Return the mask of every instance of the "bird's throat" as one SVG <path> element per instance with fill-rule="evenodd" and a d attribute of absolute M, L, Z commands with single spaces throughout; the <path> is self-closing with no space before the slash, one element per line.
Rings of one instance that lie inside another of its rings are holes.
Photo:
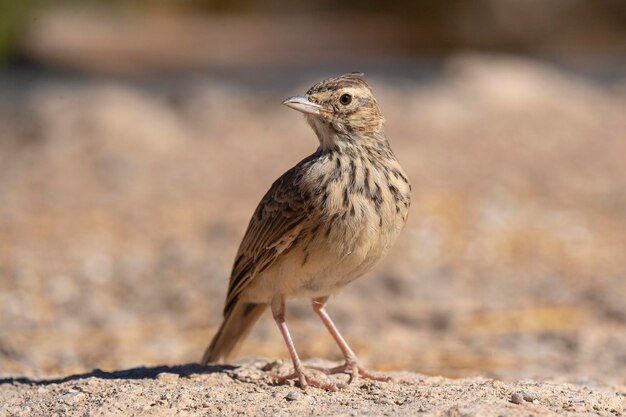
<path fill-rule="evenodd" d="M 317 117 L 312 116 L 308 116 L 307 121 L 315 133 L 319 141 L 321 150 L 324 151 L 343 150 L 345 148 L 362 148 L 363 151 L 372 148 L 383 149 L 389 146 L 383 130 L 372 131 L 367 134 L 358 134 L 355 132 L 350 133 L 337 131 L 332 125 Z"/>
<path fill-rule="evenodd" d="M 337 132 L 327 123 L 322 120 L 318 117 L 314 116 L 307 116 L 307 121 L 315 133 L 320 143 L 321 150 L 330 150 L 335 148 L 337 141 Z"/>

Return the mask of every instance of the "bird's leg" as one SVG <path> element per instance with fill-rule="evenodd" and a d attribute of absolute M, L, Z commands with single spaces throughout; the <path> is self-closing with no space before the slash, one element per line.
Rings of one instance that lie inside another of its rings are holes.
<path fill-rule="evenodd" d="M 357 380 L 359 376 L 368 379 L 387 382 L 391 380 L 391 377 L 374 375 L 359 365 L 356 356 L 336 327 L 325 309 L 325 307 L 328 297 L 319 297 L 312 300 L 313 309 L 320 318 L 332 336 L 344 355 L 345 361 L 343 365 L 334 368 L 321 370 L 328 374 L 348 373 L 350 377 L 348 383 L 351 383 Z"/>
<path fill-rule="evenodd" d="M 305 389 L 309 385 L 325 389 L 331 391 L 336 391 L 338 386 L 328 381 L 323 381 L 307 375 L 298 355 L 289 332 L 285 319 L 285 308 L 284 297 L 280 296 L 276 296 L 272 299 L 271 308 L 274 319 L 277 324 L 286 344 L 294 366 L 294 372 L 288 375 L 276 377 L 277 383 L 283 384 L 290 379 L 298 379 L 301 389 Z"/>

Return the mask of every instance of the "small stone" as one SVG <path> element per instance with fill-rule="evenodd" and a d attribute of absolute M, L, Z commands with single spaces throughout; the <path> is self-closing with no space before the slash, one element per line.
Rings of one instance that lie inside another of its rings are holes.
<path fill-rule="evenodd" d="M 281 365 L 282 367 L 283 361 L 281 360 L 276 360 L 271 362 L 270 362 L 261 367 L 260 370 L 265 371 L 270 371 L 280 367 Z"/>
<path fill-rule="evenodd" d="M 531 392 L 525 391 L 524 390 L 521 394 L 524 400 L 528 402 L 533 402 L 537 400 L 538 400 L 538 398 L 536 394 Z"/>
<path fill-rule="evenodd" d="M 86 396 L 84 393 L 80 392 L 69 392 L 61 397 L 61 400 L 66 404 L 70 405 L 75 404 L 84 400 L 85 400 Z"/>
<path fill-rule="evenodd" d="M 170 373 L 166 372 L 162 372 L 157 375 L 157 380 L 164 382 L 172 382 L 176 381 L 180 378 L 178 374 Z"/>
<path fill-rule="evenodd" d="M 285 399 L 288 401 L 294 401 L 298 399 L 299 395 L 300 394 L 296 391 L 291 390 L 285 397 Z"/>
<path fill-rule="evenodd" d="M 522 404 L 522 403 L 524 399 L 522 395 L 522 394 L 516 392 L 511 395 L 510 402 L 514 403 L 515 404 Z"/>
<path fill-rule="evenodd" d="M 85 383 L 89 386 L 94 386 L 99 385 L 101 381 L 99 378 L 94 377 L 90 377 L 86 379 Z"/>

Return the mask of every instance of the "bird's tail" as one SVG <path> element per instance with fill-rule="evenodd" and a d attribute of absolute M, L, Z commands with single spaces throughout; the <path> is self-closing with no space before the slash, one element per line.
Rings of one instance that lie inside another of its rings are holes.
<path fill-rule="evenodd" d="M 203 355 L 201 363 L 204 365 L 222 360 L 227 360 L 237 349 L 251 330 L 253 326 L 267 307 L 267 304 L 258 304 L 239 301 L 227 312 L 226 311 L 222 324 Z"/>

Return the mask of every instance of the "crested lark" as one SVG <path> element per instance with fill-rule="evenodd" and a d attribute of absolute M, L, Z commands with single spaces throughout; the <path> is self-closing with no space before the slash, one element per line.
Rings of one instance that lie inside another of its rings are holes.
<path fill-rule="evenodd" d="M 278 378 L 281 382 L 296 378 L 302 388 L 311 385 L 335 391 L 336 385 L 326 380 L 319 380 L 307 373 L 298 356 L 285 321 L 284 306 L 286 297 L 310 297 L 313 308 L 335 340 L 345 357 L 345 365 L 324 371 L 328 373 L 349 373 L 351 382 L 360 377 L 383 380 L 388 378 L 374 376 L 358 365 L 356 357 L 327 314 L 325 305 L 329 297 L 370 269 L 391 247 L 406 222 L 410 200 L 410 185 L 406 175 L 390 148 L 383 129 L 384 121 L 370 87 L 357 73 L 324 80 L 310 88 L 305 96 L 288 98 L 283 104 L 302 113 L 318 137 L 320 145 L 315 152 L 282 175 L 271 187 L 256 209 L 238 251 L 231 274 L 222 324 L 202 358 L 204 364 L 226 359 L 242 341 L 265 309 L 269 306 L 290 353 L 294 368 L 293 374 Z"/>

